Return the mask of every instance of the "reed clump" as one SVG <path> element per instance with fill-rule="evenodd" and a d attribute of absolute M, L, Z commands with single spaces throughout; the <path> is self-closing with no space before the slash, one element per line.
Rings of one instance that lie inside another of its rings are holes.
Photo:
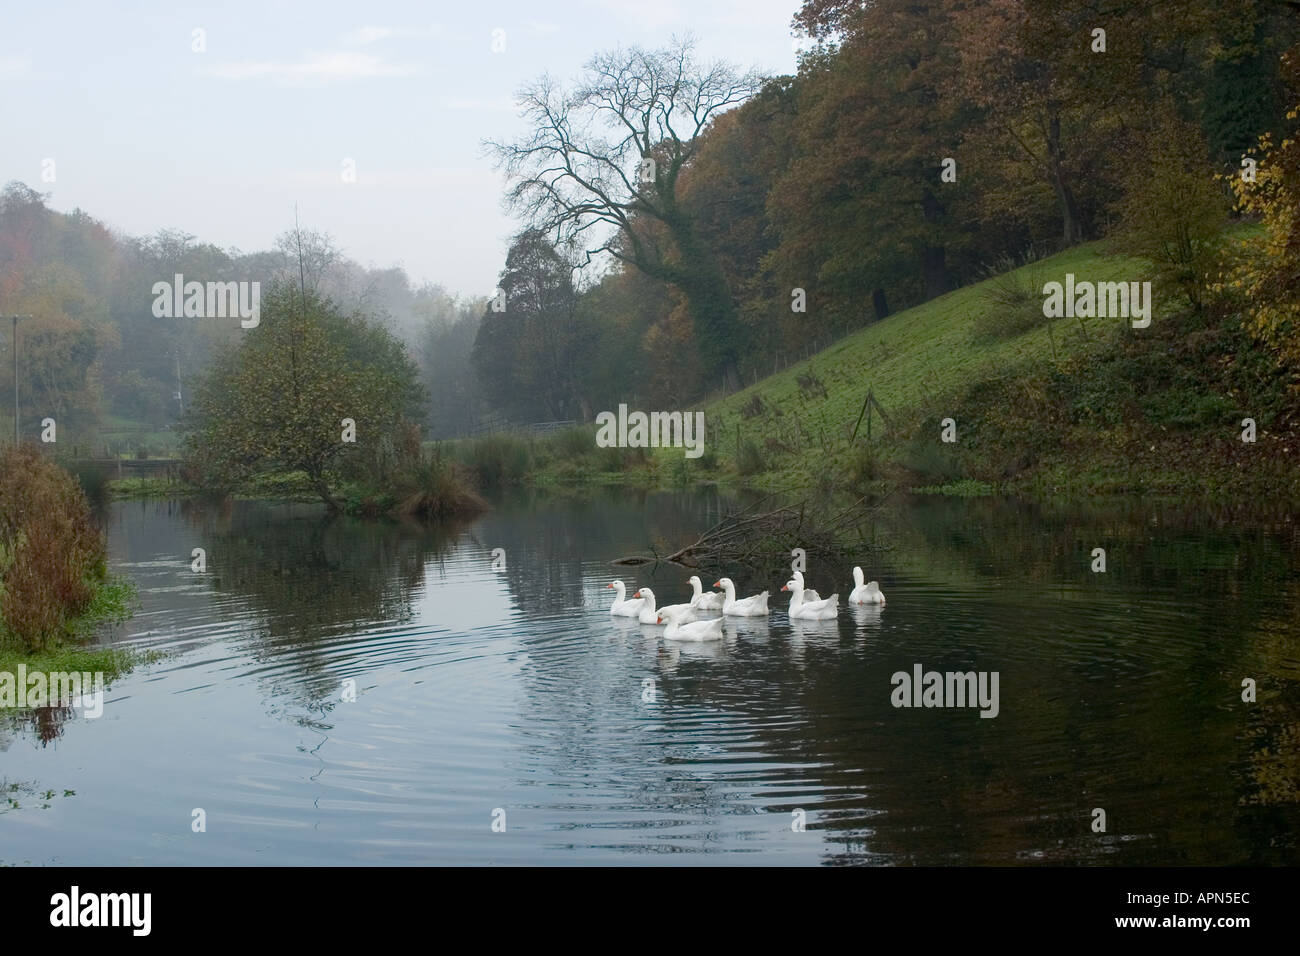
<path fill-rule="evenodd" d="M 76 619 L 89 609 L 101 588 L 107 584 L 106 538 L 95 524 L 87 498 L 76 478 L 40 453 L 34 445 L 25 444 L 0 452 L 0 642 L 15 643 L 27 653 L 48 649 L 69 633 Z"/>

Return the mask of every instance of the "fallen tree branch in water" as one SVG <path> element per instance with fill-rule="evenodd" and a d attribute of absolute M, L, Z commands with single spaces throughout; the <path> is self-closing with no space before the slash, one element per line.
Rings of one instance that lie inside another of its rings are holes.
<path fill-rule="evenodd" d="M 662 557 L 656 553 L 623 557 L 611 562 L 616 565 L 636 565 L 665 562 L 693 569 L 740 564 L 751 569 L 762 570 L 789 563 L 794 548 L 802 548 L 807 554 L 832 559 L 848 556 L 849 549 L 844 530 L 864 514 L 863 503 L 867 498 L 860 498 L 837 513 L 824 518 L 813 518 L 806 500 L 797 504 L 759 512 L 758 508 L 769 500 L 769 496 L 740 511 L 725 516 L 690 544 Z M 865 510 L 874 510 L 879 503 Z"/>

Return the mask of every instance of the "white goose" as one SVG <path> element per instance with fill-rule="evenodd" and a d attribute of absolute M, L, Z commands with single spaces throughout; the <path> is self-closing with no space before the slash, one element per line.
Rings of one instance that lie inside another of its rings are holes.
<path fill-rule="evenodd" d="M 821 600 L 819 593 L 814 589 L 804 587 L 804 602 L 807 603 L 819 601 Z M 802 572 L 796 570 L 793 573 L 795 579 L 801 587 L 805 586 Z"/>
<path fill-rule="evenodd" d="M 722 610 L 726 595 L 711 591 L 707 593 L 703 591 L 701 579 L 697 576 L 693 576 L 688 580 L 693 589 L 693 598 L 691 603 L 699 610 Z"/>
<path fill-rule="evenodd" d="M 606 586 L 616 591 L 615 598 L 610 610 L 611 615 L 625 617 L 638 617 L 644 603 L 642 599 L 625 600 L 625 584 L 620 580 L 616 580 Z"/>
<path fill-rule="evenodd" d="M 886 603 L 885 598 L 879 587 L 878 582 L 874 581 L 864 584 L 864 573 L 860 567 L 854 566 L 853 571 L 855 586 L 849 597 L 849 604 L 878 604 L 882 605 Z"/>
<path fill-rule="evenodd" d="M 722 608 L 724 615 L 751 617 L 765 616 L 769 613 L 768 604 L 769 591 L 764 591 L 759 594 L 737 600 L 735 596 L 735 586 L 731 579 L 724 577 L 714 584 L 714 588 L 723 587 L 725 594 L 725 599 Z"/>
<path fill-rule="evenodd" d="M 790 619 L 823 620 L 835 618 L 838 613 L 838 593 L 826 599 L 809 602 L 804 600 L 805 590 L 799 580 L 800 575 L 796 571 L 796 579 L 789 581 L 781 590 L 791 592 L 789 615 Z"/>
<path fill-rule="evenodd" d="M 704 642 L 723 639 L 723 617 L 686 623 L 680 620 L 679 605 L 663 609 L 659 612 L 658 623 L 667 623 L 664 634 L 665 638 L 671 640 Z"/>
<path fill-rule="evenodd" d="M 697 620 L 694 611 L 694 603 L 671 605 L 656 609 L 656 600 L 653 590 L 647 587 L 641 587 L 632 597 L 643 599 L 643 604 L 638 616 L 639 623 L 648 624 L 660 624 L 659 613 L 664 612 L 672 612 L 682 624 Z"/>

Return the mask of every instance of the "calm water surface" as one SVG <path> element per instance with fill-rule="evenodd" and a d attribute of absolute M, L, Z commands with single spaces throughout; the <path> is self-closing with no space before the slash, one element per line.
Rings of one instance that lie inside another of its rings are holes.
<path fill-rule="evenodd" d="M 89 864 L 753 863 L 758 864 L 1282 864 L 1300 860 L 1300 536 L 1288 518 L 1241 523 L 1167 506 L 1046 510 L 1014 501 L 923 501 L 887 509 L 866 526 L 862 562 L 889 597 L 884 610 L 844 610 L 836 623 L 790 623 L 778 594 L 769 621 L 729 621 L 722 645 L 672 644 L 658 629 L 609 618 L 610 579 L 652 585 L 664 603 L 687 598 L 686 571 L 669 565 L 611 568 L 612 558 L 689 542 L 728 504 L 715 494 L 617 491 L 577 499 L 519 496 L 458 531 L 325 518 L 315 506 L 244 503 L 209 510 L 179 502 L 115 503 L 107 517 L 113 567 L 138 583 L 141 608 L 111 639 L 165 655 L 112 685 L 101 719 L 50 709 L 0 721 L 0 781 L 18 785 L 18 807 L 0 807 L 0 863 Z M 983 720 L 974 709 L 894 709 L 890 675 L 920 663 L 925 669 L 998 671 L 1000 714 Z M 848 596 L 850 571 L 811 559 L 809 586 Z M 785 574 L 743 579 L 740 590 L 779 589 Z M 1093 547 L 1107 548 L 1107 573 L 1089 571 Z M 207 550 L 207 573 L 190 571 L 194 547 Z M 1242 679 L 1257 681 L 1257 702 L 1241 701 Z M 1106 810 L 1106 833 L 1092 832 L 1093 808 Z M 194 809 L 206 811 L 206 833 L 191 832 Z M 493 548 L 505 549 L 506 570 L 491 570 Z M 806 830 L 792 829 L 793 811 L 805 811 Z M 347 680 L 356 681 L 356 702 L 342 700 Z"/>

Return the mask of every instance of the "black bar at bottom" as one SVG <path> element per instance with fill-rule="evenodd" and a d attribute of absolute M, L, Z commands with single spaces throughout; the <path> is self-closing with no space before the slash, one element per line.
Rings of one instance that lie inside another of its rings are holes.
<path fill-rule="evenodd" d="M 922 935 L 926 941 L 952 938 L 1013 939 L 1025 933 L 1051 932 L 1050 941 L 1095 938 L 1184 941 L 1196 937 L 1230 945 L 1244 939 L 1273 938 L 1293 927 L 1293 869 L 1106 869 L 1072 868 L 941 869 L 904 868 L 783 870 L 707 867 L 573 868 L 538 871 L 534 869 L 284 868 L 249 869 L 76 868 L 0 869 L 0 896 L 7 943 L 32 939 L 141 942 L 275 942 L 375 945 L 376 926 L 408 927 L 418 933 L 452 925 L 481 926 L 494 938 L 503 930 L 552 931 L 566 924 L 579 933 L 584 922 L 623 924 L 634 937 L 660 929 L 675 935 L 689 925 L 724 933 L 789 921 L 845 921 L 848 933 L 871 935 L 873 926 Z"/>

